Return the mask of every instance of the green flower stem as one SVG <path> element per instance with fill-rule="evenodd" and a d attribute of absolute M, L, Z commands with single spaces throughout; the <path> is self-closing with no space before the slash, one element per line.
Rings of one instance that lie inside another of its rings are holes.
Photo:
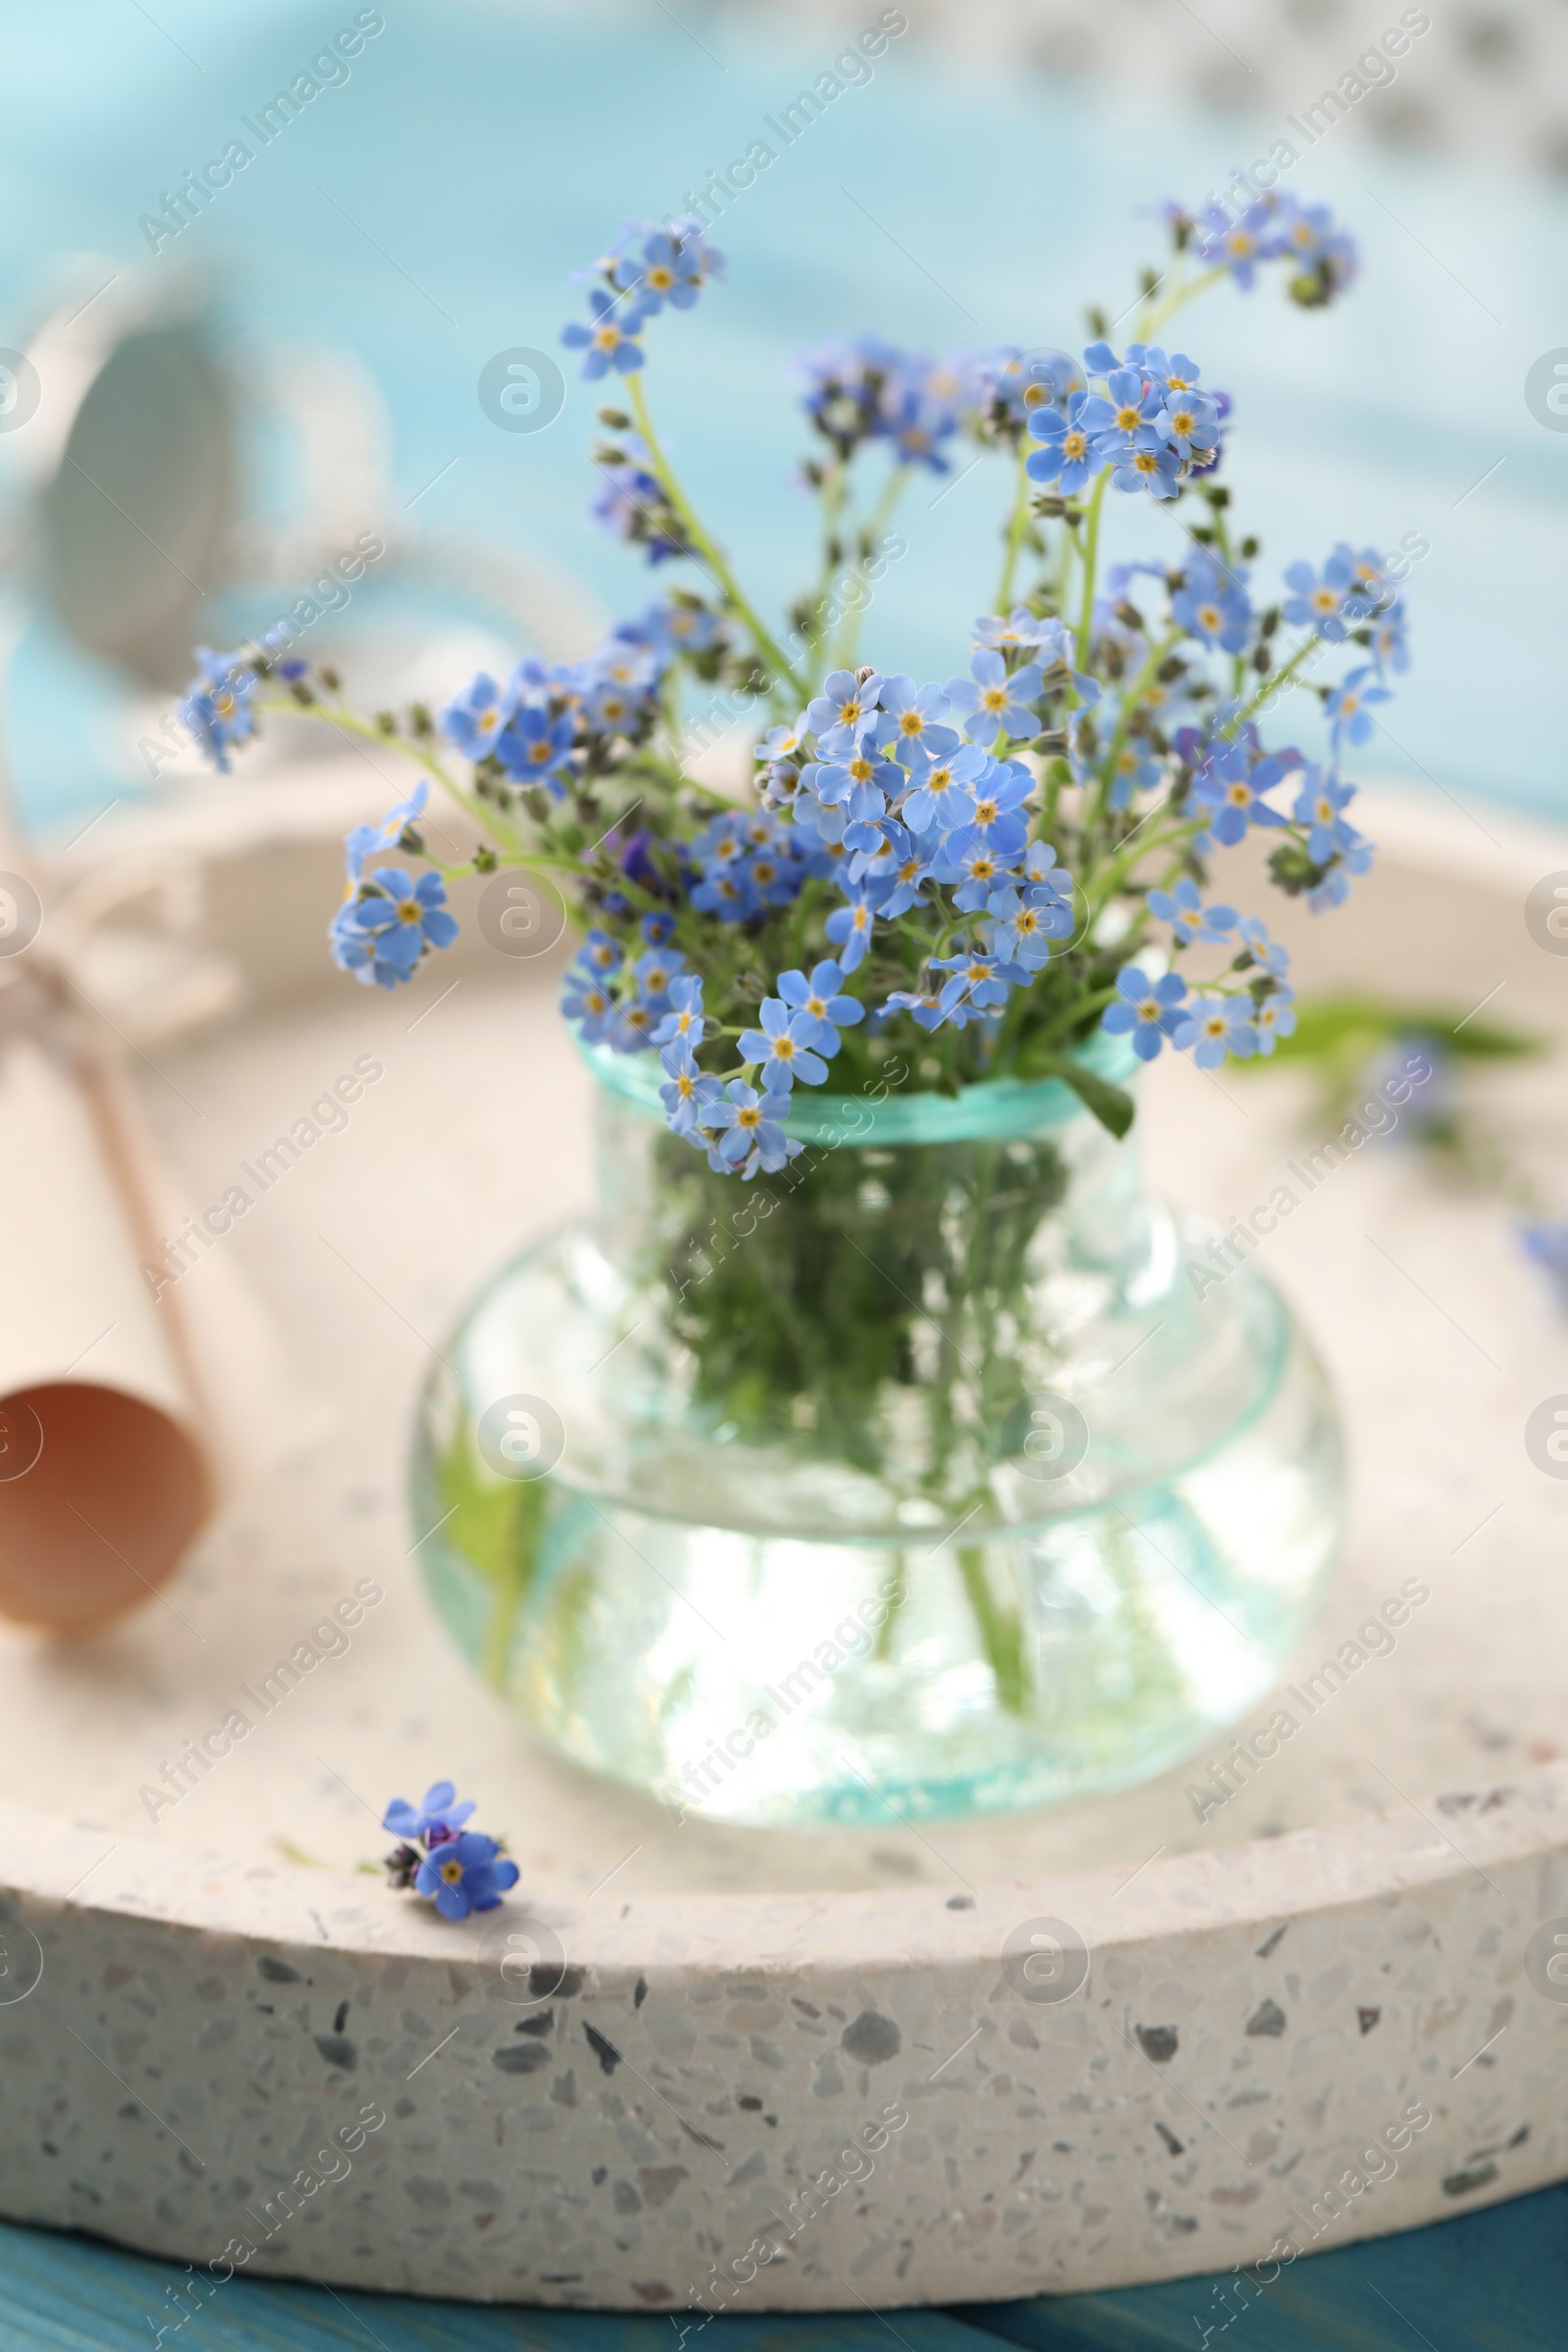
<path fill-rule="evenodd" d="M 731 799 L 692 776 L 676 764 L 645 751 L 629 759 L 621 772 L 628 776 L 643 776 L 663 784 L 671 791 L 686 791 L 714 811 L 731 811 L 735 806 Z"/>
<path fill-rule="evenodd" d="M 491 809 L 458 784 L 434 755 L 400 736 L 391 737 L 346 709 L 319 703 L 305 708 L 290 700 L 268 700 L 257 707 L 298 716 L 302 711 L 414 760 L 431 775 L 486 835 L 504 831 L 515 843 L 516 835 L 504 812 Z M 568 879 L 581 877 L 581 866 L 567 853 L 531 853 L 515 847 L 498 853 L 497 866 L 547 871 Z M 472 858 L 449 866 L 426 855 L 426 860 L 447 881 L 476 870 Z M 641 897 L 650 907 L 662 904 L 628 880 L 616 886 Z"/>
<path fill-rule="evenodd" d="M 1041 1031 L 1031 1043 L 1048 1047 L 1079 1025 L 1089 1016 L 1105 1008 L 1119 998 L 1120 989 L 1110 987 L 1086 995 L 1071 1005 L 1066 1012 Z"/>
<path fill-rule="evenodd" d="M 481 1668 L 485 1679 L 497 1691 L 505 1690 L 516 1619 L 536 1567 L 546 1495 L 545 1479 L 518 1482 L 512 1539 L 496 1581 L 494 1599 L 484 1635 Z"/>
<path fill-rule="evenodd" d="M 652 466 L 691 541 L 719 583 L 728 602 L 750 629 L 756 646 L 775 674 L 775 681 L 787 682 L 798 702 L 806 699 L 800 679 L 739 587 L 726 561 L 701 523 L 679 484 L 658 438 L 639 377 L 635 373 L 627 379 L 633 412 Z"/>
<path fill-rule="evenodd" d="M 1025 442 L 1020 438 L 1016 459 L 1014 498 L 1006 534 L 1004 555 L 994 611 L 1004 615 L 1010 611 L 1015 572 L 1028 516 L 1029 478 L 1026 471 L 1028 452 Z"/>
<path fill-rule="evenodd" d="M 1130 688 L 1122 698 L 1122 712 L 1100 773 L 1106 797 L 1114 784 L 1115 763 L 1126 741 L 1132 712 L 1160 666 L 1184 634 L 1179 627 L 1171 630 L 1161 642 L 1152 648 Z"/>
<path fill-rule="evenodd" d="M 995 1066 L 998 1071 L 1010 1067 L 1018 1040 L 1018 1034 L 1031 1008 L 1029 1001 L 1033 990 L 1017 989 L 1011 992 L 1004 1009 L 996 1046 Z"/>
<path fill-rule="evenodd" d="M 891 521 L 911 477 L 911 468 L 906 463 L 894 466 L 865 526 L 864 538 L 874 549 Z M 847 612 L 840 626 L 839 639 L 832 667 L 853 667 L 865 604 L 858 601 Z"/>
<path fill-rule="evenodd" d="M 1253 711 L 1272 694 L 1289 681 L 1321 641 L 1314 631 L 1296 650 L 1287 662 L 1270 674 L 1244 707 L 1228 723 L 1223 732 L 1224 740 L 1234 740 Z"/>
<path fill-rule="evenodd" d="M 401 735 L 390 736 L 343 705 L 330 705 L 318 699 L 303 706 L 291 698 L 262 698 L 256 708 L 298 717 L 303 713 L 409 758 L 419 765 L 489 831 L 494 823 L 448 772 L 434 753 Z"/>
<path fill-rule="evenodd" d="M 1196 299 L 1227 274 L 1226 265 L 1220 264 L 1175 285 L 1160 304 L 1146 304 L 1140 314 L 1135 340 L 1149 341 L 1186 305 Z"/>
<path fill-rule="evenodd" d="M 1233 557 L 1224 510 L 1217 506 L 1211 509 L 1211 525 L 1222 565 L 1227 573 L 1234 577 Z M 1247 660 L 1245 653 L 1239 652 L 1231 657 L 1232 684 L 1232 696 L 1237 699 L 1241 697 L 1246 677 Z"/>
<path fill-rule="evenodd" d="M 999 1704 L 1013 1715 L 1023 1714 L 1028 1693 L 1021 1629 L 1018 1616 L 997 1604 L 987 1578 L 983 1547 L 964 1544 L 956 1553 L 960 1576 L 993 1676 Z"/>
<path fill-rule="evenodd" d="M 822 535 L 822 565 L 814 597 L 813 617 L 826 603 L 833 578 L 842 559 L 844 519 L 848 504 L 848 467 L 845 461 L 839 459 L 826 469 L 821 486 Z M 808 645 L 806 690 L 808 696 L 816 692 L 827 665 L 827 632 L 826 628 Z"/>
<path fill-rule="evenodd" d="M 1026 1604 L 1015 1598 L 1005 1544 L 978 1532 L 977 1505 L 994 1514 L 990 1473 L 1001 1437 L 1027 1408 L 1036 1365 L 1011 1329 L 1040 1221 L 1066 1198 L 1070 1171 L 1054 1141 L 876 1154 L 879 1199 L 866 1223 L 866 1155 L 857 1149 L 812 1151 L 806 1171 L 758 1176 L 759 1191 L 789 1206 L 726 1247 L 729 1179 L 715 1176 L 677 1139 L 660 1140 L 658 1165 L 670 1214 L 662 1220 L 658 1259 L 685 1275 L 669 1303 L 672 1332 L 691 1352 L 696 1399 L 752 1444 L 796 1446 L 803 1427 L 854 1468 L 883 1474 L 892 1426 L 917 1428 L 919 1489 L 951 1532 L 928 1551 L 898 1540 L 878 1556 L 898 1625 L 878 1630 L 877 1656 L 898 1655 L 927 1574 L 973 1620 L 968 1652 L 990 1664 L 998 1708 L 1025 1712 L 1032 1693 Z"/>
<path fill-rule="evenodd" d="M 1083 555 L 1084 572 L 1084 590 L 1080 622 L 1077 633 L 1076 666 L 1081 671 L 1087 671 L 1098 560 L 1098 542 L 1102 510 L 1111 471 L 1107 466 L 1097 478 L 1087 511 L 1087 538 Z"/>
<path fill-rule="evenodd" d="M 877 1662 L 888 1662 L 893 1654 L 894 1642 L 899 1618 L 908 1598 L 909 1573 L 906 1554 L 901 1551 L 893 1554 L 891 1564 L 894 1581 L 890 1592 L 885 1587 L 883 1595 L 887 1612 L 878 1630 L 872 1655 Z"/>
<path fill-rule="evenodd" d="M 985 1152 L 966 1210 L 967 1239 L 963 1253 L 967 1274 L 962 1298 L 950 1304 L 938 1322 L 943 1341 L 940 1410 L 933 1420 L 939 1445 L 932 1485 L 943 1484 L 952 1450 L 965 1439 L 956 1410 L 959 1374 L 972 1375 L 971 1348 L 983 1367 L 997 1361 L 997 1309 L 1011 1291 L 1020 1269 L 1006 1256 L 1007 1216 L 993 1211 L 1000 1156 L 995 1150 Z M 991 1667 L 999 1704 L 1013 1714 L 1025 1711 L 1027 1685 L 1019 1616 L 996 1601 L 987 1574 L 983 1545 L 971 1544 L 956 1547 L 957 1565 L 985 1655 Z M 954 1505 L 960 1530 L 977 1506 L 991 1502 L 989 1484 L 980 1484 Z M 981 1396 L 980 1412 L 995 1408 L 995 1400 Z"/>
<path fill-rule="evenodd" d="M 1055 610 L 1059 614 L 1067 611 L 1069 584 L 1073 565 L 1079 555 L 1076 521 L 1064 515 L 1062 521 L 1055 592 Z M 1070 511 L 1074 516 L 1081 516 L 1081 511 L 1075 508 Z"/>
<path fill-rule="evenodd" d="M 867 523 L 867 535 L 879 537 L 891 520 L 911 477 L 913 469 L 909 464 L 901 461 L 892 467 L 882 492 Z"/>
<path fill-rule="evenodd" d="M 779 965 L 780 970 L 792 969 L 806 961 L 806 943 L 818 915 L 826 888 L 818 879 L 803 887 L 797 898 L 788 929 L 788 948 Z"/>
<path fill-rule="evenodd" d="M 1092 902 L 1091 927 L 1111 898 L 1115 896 L 1127 871 L 1141 859 L 1178 842 L 1185 842 L 1193 830 L 1192 819 L 1185 817 L 1172 827 L 1152 832 L 1147 840 L 1138 841 L 1131 837 L 1096 875 L 1097 895 Z M 1181 862 L 1178 858 L 1175 870 L 1179 872 Z"/>

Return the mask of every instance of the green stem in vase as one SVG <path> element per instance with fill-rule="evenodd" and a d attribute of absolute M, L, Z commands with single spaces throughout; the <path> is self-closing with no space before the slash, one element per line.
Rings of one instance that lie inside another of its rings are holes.
<path fill-rule="evenodd" d="M 494 1582 L 494 1597 L 484 1636 L 482 1670 L 486 1681 L 497 1690 L 505 1690 L 517 1617 L 537 1566 L 546 1500 L 546 1480 L 536 1479 L 517 1484 L 509 1543 L 500 1560 Z"/>
<path fill-rule="evenodd" d="M 872 1656 L 879 1662 L 886 1663 L 892 1659 L 898 1621 L 908 1598 L 909 1577 L 907 1557 L 902 1550 L 892 1555 L 890 1565 L 891 1582 L 885 1586 L 881 1597 L 887 1611 L 878 1629 Z"/>
<path fill-rule="evenodd" d="M 956 1554 L 960 1576 L 994 1679 L 998 1702 L 1010 1713 L 1021 1715 L 1025 1710 L 1029 1690 L 1019 1616 L 1000 1605 L 994 1596 L 986 1571 L 984 1547 L 977 1545 L 962 1545 Z"/>

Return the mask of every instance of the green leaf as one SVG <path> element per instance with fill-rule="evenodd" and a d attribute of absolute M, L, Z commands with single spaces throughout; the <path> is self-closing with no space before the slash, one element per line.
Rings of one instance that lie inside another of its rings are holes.
<path fill-rule="evenodd" d="M 481 1479 L 466 1435 L 461 1432 L 451 1451 L 438 1462 L 438 1477 L 442 1499 L 455 1513 L 449 1524 L 449 1539 L 477 1569 L 500 1582 L 510 1574 L 515 1562 L 519 1486 L 512 1482 L 494 1483 Z"/>
<path fill-rule="evenodd" d="M 1089 1071 L 1079 1062 L 1067 1056 L 1045 1055 L 1033 1057 L 1029 1063 L 1029 1074 L 1055 1077 L 1070 1087 L 1088 1108 L 1118 1141 L 1127 1134 L 1133 1124 L 1135 1109 L 1133 1099 L 1125 1090 Z"/>
<path fill-rule="evenodd" d="M 1353 991 L 1303 1000 L 1297 1004 L 1297 1027 L 1292 1037 L 1279 1039 L 1273 1056 L 1238 1066 L 1259 1068 L 1287 1061 L 1352 1061 L 1370 1057 L 1393 1040 L 1410 1037 L 1428 1038 L 1451 1055 L 1481 1058 L 1517 1057 L 1542 1052 L 1544 1041 L 1539 1037 L 1465 1017 L 1465 1009 L 1404 1004 Z"/>

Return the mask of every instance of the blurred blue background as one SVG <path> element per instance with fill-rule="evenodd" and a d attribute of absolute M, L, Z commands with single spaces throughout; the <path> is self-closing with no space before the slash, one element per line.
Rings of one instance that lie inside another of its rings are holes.
<path fill-rule="evenodd" d="M 206 209 L 154 256 L 139 221 L 363 12 L 338 0 L 82 0 L 69 11 L 9 11 L 0 134 L 0 345 L 26 351 L 46 319 L 87 308 L 70 331 L 204 297 L 226 380 L 266 396 L 244 428 L 244 501 L 271 534 L 265 565 L 237 555 L 200 600 L 193 633 L 220 644 L 266 621 L 308 576 L 314 533 L 336 546 L 381 515 L 424 543 L 398 577 L 370 578 L 320 643 L 377 634 L 382 652 L 438 635 L 437 665 L 508 634 L 485 553 L 523 564 L 561 636 L 642 606 L 654 586 L 638 560 L 587 519 L 595 390 L 567 372 L 565 409 L 546 431 L 502 432 L 480 409 L 477 380 L 493 354 L 518 346 L 552 350 L 582 297 L 565 282 L 627 215 L 666 216 L 817 74 L 877 7 L 813 18 L 714 10 L 383 0 L 384 29 Z M 1460 797 L 1566 813 L 1560 674 L 1568 529 L 1568 435 L 1538 422 L 1524 395 L 1531 366 L 1568 340 L 1568 193 L 1508 136 L 1504 102 L 1498 138 L 1396 150 L 1348 119 L 1312 148 L 1289 184 L 1336 207 L 1362 246 L 1361 282 L 1326 316 L 1291 307 L 1277 283 L 1208 295 L 1174 336 L 1237 401 L 1229 477 L 1269 574 L 1343 538 L 1388 550 L 1413 532 L 1431 543 L 1408 581 L 1415 663 L 1362 763 Z M 730 273 L 693 312 L 651 328 L 648 386 L 673 458 L 765 611 L 776 612 L 808 575 L 814 516 L 790 475 L 805 443 L 787 374 L 791 353 L 828 334 L 869 331 L 924 347 L 1080 342 L 1087 300 L 1121 312 L 1164 234 L 1147 211 L 1169 195 L 1197 205 L 1322 85 L 1254 68 L 1195 18 L 1193 42 L 1218 41 L 1250 107 L 1216 110 L 1171 75 L 1128 79 L 979 16 L 917 23 L 732 205 L 717 233 Z M 10 607 L 6 725 L 15 790 L 30 822 L 54 828 L 149 785 L 145 725 L 173 694 L 81 651 L 41 606 L 34 514 L 61 388 L 41 348 L 38 415 L 0 439 Z M 989 460 L 938 501 L 943 481 L 917 484 L 900 521 L 911 549 L 877 593 L 865 658 L 926 675 L 961 666 L 971 615 L 990 606 L 1004 482 Z M 1407 125 L 1423 74 L 1442 64 L 1437 33 L 1360 112 Z M 306 477 L 287 406 L 318 406 L 327 385 L 326 489 Z M 1118 504 L 1121 552 L 1174 545 L 1177 526 L 1140 500 Z M 1355 55 L 1354 15 L 1328 43 Z"/>

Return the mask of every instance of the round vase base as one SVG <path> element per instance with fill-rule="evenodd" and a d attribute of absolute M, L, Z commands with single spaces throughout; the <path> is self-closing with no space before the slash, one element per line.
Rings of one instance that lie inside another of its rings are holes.
<path fill-rule="evenodd" d="M 426 1397 L 415 1458 L 416 1523 L 436 1529 L 418 1553 L 433 1605 L 472 1663 L 546 1744 L 589 1769 L 656 1795 L 677 1813 L 747 1825 L 877 1827 L 1052 1804 L 1131 1786 L 1202 1747 L 1270 1690 L 1331 1574 L 1342 1538 L 1343 1471 L 1338 1424 L 1321 1367 L 1276 1292 L 1246 1267 L 1191 1309 L 1173 1286 L 1132 1314 L 1083 1380 L 1087 1456 L 1060 1478 L 998 1477 L 972 1509 L 906 1494 L 821 1455 L 746 1446 L 732 1429 L 669 1410 L 666 1362 L 640 1348 L 634 1317 L 588 1234 L 572 1233 L 534 1249 L 486 1289 L 448 1344 Z M 1060 1454 L 1073 1404 L 1056 1396 L 1051 1441 Z M 1174 1266 L 1198 1261 L 1199 1236 L 1177 1234 Z M 1150 1419 L 1160 1422 L 1160 1448 L 1139 1444 Z M 613 1352 L 619 1384 L 607 1392 L 601 1372 Z"/>

